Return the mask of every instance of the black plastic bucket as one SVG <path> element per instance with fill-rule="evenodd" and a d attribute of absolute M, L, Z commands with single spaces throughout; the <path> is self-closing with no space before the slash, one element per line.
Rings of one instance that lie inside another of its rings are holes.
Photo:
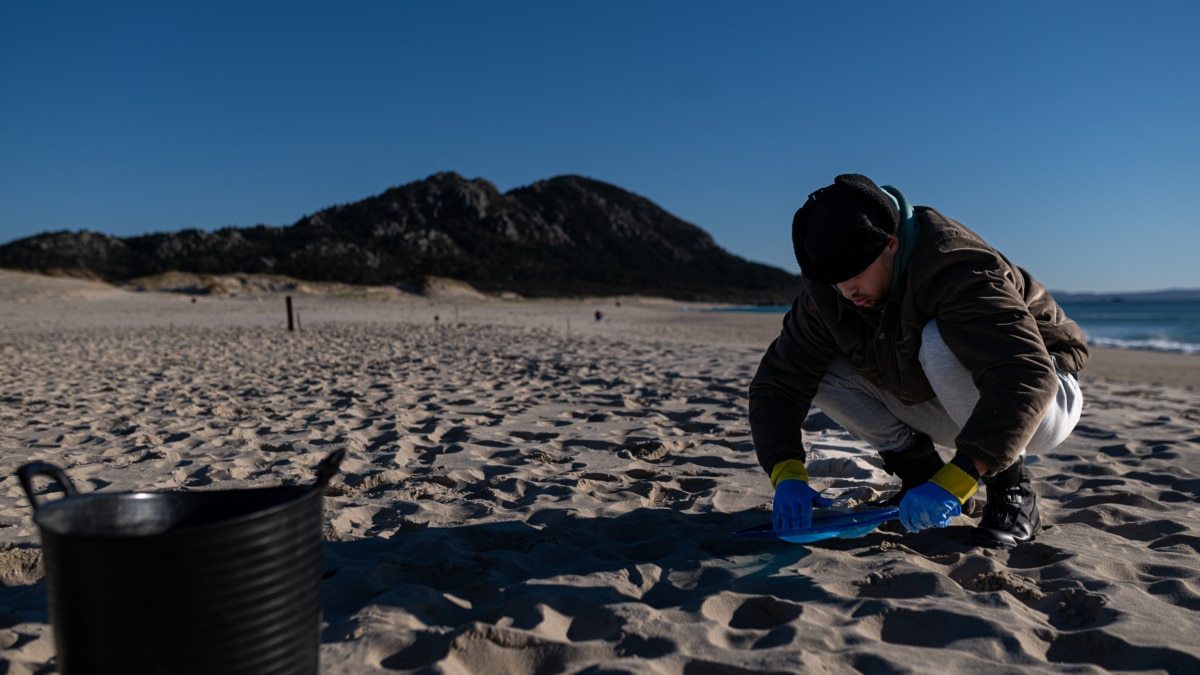
<path fill-rule="evenodd" d="M 321 613 L 320 588 L 324 488 L 340 466 L 345 450 L 337 450 L 320 463 L 315 484 L 221 491 L 102 493 L 79 494 L 61 469 L 41 461 L 25 465 L 17 472 L 33 508 L 42 541 L 51 621 L 61 675 L 124 673 L 131 674 L 318 674 Z M 65 498 L 38 504 L 32 484 L 37 476 L 50 476 L 67 493 Z"/>

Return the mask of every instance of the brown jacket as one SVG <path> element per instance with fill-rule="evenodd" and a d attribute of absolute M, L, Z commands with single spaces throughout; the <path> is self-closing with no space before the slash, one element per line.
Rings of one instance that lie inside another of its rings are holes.
<path fill-rule="evenodd" d="M 833 286 L 806 282 L 783 322 L 783 330 L 767 351 L 749 388 L 749 417 L 758 460 L 767 472 L 784 459 L 805 459 L 800 430 L 818 386 L 834 357 L 845 354 L 857 370 L 903 401 L 915 404 L 935 398 L 918 360 L 922 330 L 927 322 L 935 318 L 944 341 L 972 374 L 980 390 L 980 401 L 956 440 L 958 453 L 987 464 L 989 474 L 1011 465 L 1028 442 L 1057 391 L 1055 371 L 1078 372 L 1086 363 L 1088 352 L 1082 330 L 1068 318 L 1043 286 L 964 226 L 927 207 L 915 207 L 919 230 L 914 250 L 897 285 L 881 308 L 859 308 L 842 298 Z"/>

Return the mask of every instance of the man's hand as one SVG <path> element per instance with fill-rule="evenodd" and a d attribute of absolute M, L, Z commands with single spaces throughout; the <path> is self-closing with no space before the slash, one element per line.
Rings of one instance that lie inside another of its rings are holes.
<path fill-rule="evenodd" d="M 899 505 L 899 513 L 902 524 L 910 533 L 932 527 L 945 527 L 949 525 L 951 517 L 961 515 L 961 504 L 958 498 L 939 485 L 933 482 L 927 482 L 908 491 Z"/>
<path fill-rule="evenodd" d="M 805 481 L 797 479 L 788 479 L 779 482 L 776 487 L 773 508 L 773 525 L 776 530 L 786 530 L 806 528 L 811 526 L 813 507 L 827 507 L 833 505 L 833 500 L 822 496 Z"/>

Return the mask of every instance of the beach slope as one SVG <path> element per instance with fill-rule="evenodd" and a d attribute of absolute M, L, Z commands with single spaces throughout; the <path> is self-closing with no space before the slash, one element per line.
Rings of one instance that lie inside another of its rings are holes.
<path fill-rule="evenodd" d="M 349 453 L 326 495 L 321 671 L 337 675 L 380 673 L 825 673 L 938 671 L 993 673 L 1200 672 L 1200 411 L 1198 357 L 1098 351 L 1082 380 L 1087 404 L 1078 430 L 1062 447 L 1029 461 L 1047 528 L 1037 541 L 1008 550 L 977 550 L 960 543 L 974 520 L 961 516 L 951 527 L 912 535 L 889 531 L 807 545 L 730 538 L 732 531 L 769 523 L 772 491 L 753 455 L 744 396 L 760 354 L 778 330 L 779 316 L 683 312 L 677 303 L 636 297 L 534 302 L 376 292 L 294 296 L 299 330 L 287 331 L 283 295 L 203 297 L 125 291 L 100 284 L 0 272 L 0 656 L 10 673 L 52 673 L 54 656 L 38 533 L 15 473 L 24 462 L 41 459 L 62 466 L 81 491 L 210 490 L 311 481 L 315 465 L 337 447 Z M 875 457 L 820 414 L 808 420 L 813 483 L 849 507 L 896 488 Z"/>

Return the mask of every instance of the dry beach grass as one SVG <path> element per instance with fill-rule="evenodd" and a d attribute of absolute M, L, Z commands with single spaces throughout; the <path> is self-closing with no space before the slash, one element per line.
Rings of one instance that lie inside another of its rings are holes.
<path fill-rule="evenodd" d="M 422 298 L 380 288 L 294 295 L 301 329 L 287 333 L 281 294 L 222 297 L 130 292 L 90 282 L 0 271 L 0 656 L 11 673 L 54 672 L 37 529 L 15 471 L 34 458 L 62 465 L 82 491 L 219 489 L 311 480 L 313 467 L 335 447 L 349 452 L 326 496 L 323 673 L 568 673 L 1013 672 L 1200 672 L 1200 507 L 1200 357 L 1098 350 L 1084 379 L 1084 420 L 1067 444 L 1031 463 L 1048 529 L 1037 541 L 1006 551 L 980 551 L 958 543 L 972 520 L 915 535 L 885 532 L 809 545 L 731 539 L 731 531 L 767 522 L 772 491 L 755 461 L 745 414 L 745 387 L 780 318 L 745 314 L 681 312 L 678 303 L 643 298 L 531 301 L 482 299 L 449 287 Z M 861 445 L 817 417 L 810 419 L 813 481 L 849 505 L 878 496 L 891 480 Z"/>

